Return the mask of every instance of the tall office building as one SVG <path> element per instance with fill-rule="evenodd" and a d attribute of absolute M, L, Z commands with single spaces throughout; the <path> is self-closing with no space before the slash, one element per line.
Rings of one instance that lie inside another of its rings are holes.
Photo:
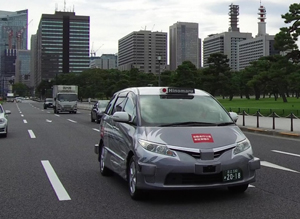
<path fill-rule="evenodd" d="M 260 5 L 258 9 L 258 16 L 259 14 L 258 21 L 259 19 L 258 26 L 258 33 L 256 37 L 252 39 L 245 40 L 238 43 L 238 69 L 236 70 L 241 70 L 245 68 L 250 65 L 250 62 L 258 60 L 260 57 L 272 55 L 281 53 L 275 49 L 274 46 L 274 35 L 268 35 L 266 32 L 266 10 L 264 6 Z"/>
<path fill-rule="evenodd" d="M 42 15 L 37 32 L 36 53 L 37 51 L 37 73 L 35 74 L 37 78 L 36 82 L 38 84 L 43 80 L 50 80 L 54 78 L 59 74 L 72 72 L 79 73 L 89 68 L 89 46 L 90 24 L 90 20 L 89 16 L 81 16 L 75 15 L 75 12 L 56 11 L 55 14 L 42 14 Z"/>
<path fill-rule="evenodd" d="M 221 53 L 228 56 L 229 61 L 229 65 L 233 71 L 237 71 L 238 67 L 238 61 L 237 46 L 239 42 L 252 38 L 252 33 L 244 33 L 239 31 L 238 25 L 239 5 L 229 5 L 229 10 L 230 26 L 227 32 L 216 34 L 212 34 L 205 38 L 203 42 L 203 66 L 208 68 L 207 60 L 211 54 L 217 53 Z"/>
<path fill-rule="evenodd" d="M 122 38 L 118 42 L 118 69 L 122 71 L 125 70 L 129 70 L 136 67 L 139 71 L 147 73 L 155 73 L 157 74 L 164 70 L 166 66 L 167 52 L 167 33 L 163 32 L 155 32 L 144 30 L 139 31 L 135 31 Z M 158 57 L 161 57 L 161 60 L 158 60 Z"/>
<path fill-rule="evenodd" d="M 180 64 L 184 61 L 191 61 L 197 68 L 201 68 L 201 41 L 198 36 L 198 23 L 180 22 L 174 23 L 169 29 L 169 50 L 170 48 L 169 56 L 170 70 L 175 71 Z"/>
<path fill-rule="evenodd" d="M 31 59 L 30 66 L 30 86 L 32 90 L 32 95 L 34 95 L 34 92 L 38 84 L 37 80 L 38 81 L 41 81 L 41 79 L 37 77 L 37 42 L 37 35 L 35 34 L 33 35 L 31 35 L 31 39 L 30 43 L 31 47 L 31 56 L 30 61 Z"/>
<path fill-rule="evenodd" d="M 17 50 L 17 52 L 15 64 L 15 73 L 16 71 L 15 78 L 15 82 L 17 83 L 21 83 L 27 85 L 29 88 L 30 86 L 30 67 L 31 51 L 29 50 Z"/>
<path fill-rule="evenodd" d="M 9 11 L 0 11 L 0 82 L 1 80 L 0 87 L 1 87 L 0 92 L 3 97 L 8 91 L 9 85 L 9 81 L 14 78 L 15 74 L 15 69 L 14 65 L 15 65 L 16 54 L 18 49 L 27 50 L 27 35 L 28 29 L 27 31 L 28 17 L 28 9 L 13 12 Z"/>

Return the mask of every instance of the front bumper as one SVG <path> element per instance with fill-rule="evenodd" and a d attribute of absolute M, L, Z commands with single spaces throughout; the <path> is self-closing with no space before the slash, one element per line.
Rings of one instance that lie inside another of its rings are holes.
<path fill-rule="evenodd" d="M 77 112 L 77 107 L 61 106 L 63 107 L 59 107 L 58 106 L 57 111 L 62 112 Z"/>
<path fill-rule="evenodd" d="M 155 163 L 147 163 L 138 161 L 137 187 L 144 189 L 182 189 L 217 188 L 247 184 L 254 182 L 256 177 L 255 171 L 260 168 L 260 159 L 241 155 L 232 157 L 230 152 L 222 155 L 219 159 L 209 160 L 192 159 L 180 160 L 169 158 L 162 159 Z M 223 181 L 223 171 L 231 170 L 234 169 L 238 169 L 242 171 L 242 177 L 240 180 L 230 181 Z"/>
<path fill-rule="evenodd" d="M 7 123 L 2 123 L 4 124 L 0 124 L 0 134 L 4 134 L 8 131 L 6 131 Z"/>

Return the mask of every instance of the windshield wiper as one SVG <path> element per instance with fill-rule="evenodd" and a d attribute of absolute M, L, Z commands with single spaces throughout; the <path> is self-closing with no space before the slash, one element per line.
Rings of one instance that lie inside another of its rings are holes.
<path fill-rule="evenodd" d="M 235 124 L 234 122 L 226 122 L 222 123 L 218 123 L 217 126 L 225 126 Z"/>
<path fill-rule="evenodd" d="M 159 127 L 164 127 L 179 126 L 215 126 L 218 124 L 214 123 L 200 122 L 182 122 L 178 123 L 172 123 L 160 125 Z"/>

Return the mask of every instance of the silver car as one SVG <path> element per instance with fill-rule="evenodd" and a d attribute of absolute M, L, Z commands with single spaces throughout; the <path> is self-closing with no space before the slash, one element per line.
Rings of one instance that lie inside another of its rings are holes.
<path fill-rule="evenodd" d="M 164 87 L 139 87 L 125 89 L 115 93 L 108 105 L 100 123 L 100 142 L 95 147 L 95 152 L 98 156 L 100 171 L 103 176 L 107 176 L 114 172 L 127 180 L 130 194 L 133 199 L 139 199 L 145 190 L 157 189 L 197 189 L 227 187 L 231 192 L 243 192 L 247 189 L 249 184 L 255 181 L 256 177 L 255 171 L 260 168 L 260 160 L 254 157 L 250 142 L 240 129 L 235 123 L 238 118 L 236 113 L 226 111 L 216 99 L 208 93 L 202 90 Z"/>
<path fill-rule="evenodd" d="M 4 110 L 2 105 L 0 103 L 0 135 L 4 135 L 2 136 L 7 137 L 8 131 L 8 122 L 7 115 L 12 113 L 8 110 Z"/>

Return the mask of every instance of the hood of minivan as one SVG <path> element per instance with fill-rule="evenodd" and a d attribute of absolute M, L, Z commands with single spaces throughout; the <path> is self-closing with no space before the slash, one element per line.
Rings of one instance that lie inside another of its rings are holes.
<path fill-rule="evenodd" d="M 243 140 L 246 138 L 242 131 L 240 130 L 238 126 L 234 125 L 232 126 L 225 126 L 215 127 L 217 126 L 209 127 L 140 127 L 138 131 L 139 138 L 156 143 L 160 143 L 172 146 L 176 146 L 180 147 L 209 149 L 224 146 L 230 145 Z"/>

